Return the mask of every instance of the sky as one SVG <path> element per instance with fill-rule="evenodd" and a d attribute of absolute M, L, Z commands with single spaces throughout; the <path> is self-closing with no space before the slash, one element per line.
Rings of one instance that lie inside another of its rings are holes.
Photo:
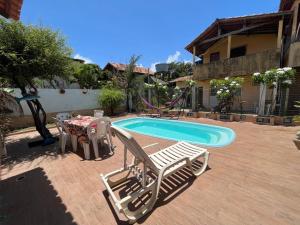
<path fill-rule="evenodd" d="M 141 66 L 154 68 L 155 63 L 181 61 L 191 61 L 192 55 L 184 48 L 203 31 L 217 18 L 222 18 L 255 14 L 259 13 L 276 12 L 279 6 L 279 0 L 210 0 L 210 1 L 198 0 L 102 0 L 24 0 L 21 15 L 21 21 L 27 24 L 42 25 L 59 31 L 67 38 L 67 43 L 73 50 L 73 57 L 84 59 L 88 63 L 96 63 L 102 68 L 109 62 L 127 63 L 132 55 L 140 55 L 141 57 L 138 63 Z"/>

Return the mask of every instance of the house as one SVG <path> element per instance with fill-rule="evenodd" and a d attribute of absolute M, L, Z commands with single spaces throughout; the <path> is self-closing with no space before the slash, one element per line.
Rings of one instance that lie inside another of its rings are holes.
<path fill-rule="evenodd" d="M 23 0 L 0 0 L 0 15 L 8 19 L 10 19 L 19 20 L 22 6 L 23 2 Z"/>
<path fill-rule="evenodd" d="M 193 80 L 197 81 L 196 93 L 198 101 L 195 106 L 201 105 L 205 108 L 210 109 L 217 105 L 216 92 L 210 85 L 210 80 L 215 79 L 224 79 L 225 77 L 240 76 L 244 78 L 244 83 L 234 105 L 233 110 L 239 110 L 239 102 L 244 102 L 244 110 L 250 112 L 255 113 L 259 104 L 260 98 L 260 93 L 258 85 L 253 84 L 251 77 L 254 72 L 264 72 L 269 69 L 287 66 L 295 68 L 297 72 L 295 83 L 291 86 L 287 96 L 283 97 L 287 104 L 283 104 L 286 109 L 282 109 L 282 103 L 277 105 L 277 111 L 287 110 L 288 113 L 295 113 L 294 105 L 294 101 L 300 99 L 300 54 L 299 21 L 300 17 L 298 12 L 300 0 L 281 0 L 278 12 L 236 17 L 217 19 L 197 37 L 189 44 L 184 48 L 193 55 Z M 270 97 L 267 97 L 266 104 L 270 101 Z M 271 96 L 270 89 L 266 96 Z M 281 92 L 276 96 L 282 96 Z M 277 98 L 277 104 L 280 100 L 281 99 Z M 178 84 L 183 81 L 177 81 Z"/>
<path fill-rule="evenodd" d="M 116 73 L 123 73 L 126 69 L 128 65 L 126 64 L 116 63 L 108 62 L 104 68 L 103 69 L 103 70 L 107 70 Z M 134 73 L 138 75 L 154 75 L 154 72 L 147 68 L 136 66 L 134 68 Z"/>

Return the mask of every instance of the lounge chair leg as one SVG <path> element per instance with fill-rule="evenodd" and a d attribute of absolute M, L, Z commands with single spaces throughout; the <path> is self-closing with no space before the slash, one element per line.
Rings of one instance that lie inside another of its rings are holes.
<path fill-rule="evenodd" d="M 151 211 L 152 211 L 157 199 L 156 196 L 156 184 L 153 182 L 150 183 L 152 184 L 147 185 L 147 187 L 142 191 L 133 197 L 129 196 L 124 198 L 123 200 L 120 204 L 122 208 L 122 211 L 127 218 L 129 219 L 129 223 L 132 224 L 136 222 L 136 220 L 137 220 L 145 215 Z M 144 205 L 135 211 L 132 211 L 128 209 L 128 204 L 134 200 L 145 194 L 147 192 L 149 192 L 151 195 L 151 199 Z"/>
<path fill-rule="evenodd" d="M 194 171 L 191 166 L 191 169 L 192 173 L 196 176 L 198 176 L 202 174 L 206 169 L 208 164 L 209 156 L 209 152 L 205 152 L 204 154 L 206 155 L 202 156 L 204 159 L 204 160 L 203 164 L 201 168 L 195 171 Z"/>

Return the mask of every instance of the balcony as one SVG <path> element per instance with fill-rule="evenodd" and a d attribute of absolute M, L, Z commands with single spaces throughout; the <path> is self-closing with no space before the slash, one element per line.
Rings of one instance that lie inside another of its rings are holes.
<path fill-rule="evenodd" d="M 261 71 L 259 72 L 265 71 L 271 68 L 280 67 L 280 52 L 276 49 L 269 50 L 253 54 L 251 54 L 239 57 L 226 59 L 222 61 L 218 61 L 206 64 L 196 65 L 193 70 L 193 75 L 195 80 L 203 80 L 219 78 L 223 78 L 227 76 L 234 76 L 249 75 Z"/>

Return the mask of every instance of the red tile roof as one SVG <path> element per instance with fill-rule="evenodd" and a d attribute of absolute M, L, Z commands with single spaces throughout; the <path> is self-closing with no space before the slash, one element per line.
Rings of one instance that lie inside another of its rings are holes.
<path fill-rule="evenodd" d="M 23 0 L 0 0 L 0 15 L 1 15 L 6 18 L 10 18 L 15 20 L 19 20 L 22 6 L 23 2 Z"/>
<path fill-rule="evenodd" d="M 109 62 L 104 68 L 104 70 L 110 70 L 110 68 L 112 68 L 118 71 L 122 71 L 122 72 L 126 70 L 126 67 L 129 65 L 125 64 L 117 63 L 113 63 Z M 148 68 L 140 67 L 136 66 L 134 69 L 134 72 L 140 74 L 148 74 L 152 75 L 155 73 Z"/>
<path fill-rule="evenodd" d="M 189 80 L 193 80 L 192 79 L 193 76 L 182 76 L 184 77 L 180 77 L 170 81 L 169 83 L 181 82 Z"/>

